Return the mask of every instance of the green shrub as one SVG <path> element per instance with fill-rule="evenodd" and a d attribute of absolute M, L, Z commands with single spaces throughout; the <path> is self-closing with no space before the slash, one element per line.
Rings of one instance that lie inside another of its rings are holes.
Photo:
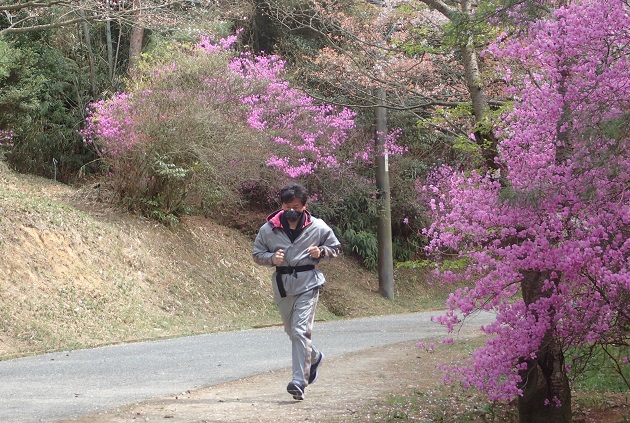
<path fill-rule="evenodd" d="M 12 41 L 0 40 L 0 130 L 11 131 L 13 135 L 12 146 L 6 155 L 10 165 L 19 171 L 67 180 L 86 162 L 94 157 L 92 152 L 85 147 L 77 130 L 82 120 L 81 112 L 75 103 L 78 96 L 75 76 L 78 71 L 76 63 L 68 59 L 58 50 L 50 46 L 42 34 L 42 38 L 18 38 Z"/>

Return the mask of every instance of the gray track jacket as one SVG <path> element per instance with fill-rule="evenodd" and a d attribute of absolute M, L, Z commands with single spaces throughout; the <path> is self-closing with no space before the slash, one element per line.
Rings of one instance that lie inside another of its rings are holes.
<path fill-rule="evenodd" d="M 283 229 L 280 217 L 284 211 L 280 210 L 273 213 L 267 218 L 267 222 L 260 228 L 253 245 L 253 257 L 255 262 L 261 265 L 273 266 L 271 260 L 278 249 L 284 249 L 285 261 L 280 267 L 282 271 L 288 271 L 287 267 L 294 268 L 307 265 L 316 265 L 321 261 L 337 257 L 341 251 L 341 246 L 333 231 L 323 220 L 314 217 L 304 210 L 303 229 L 293 243 Z M 286 295 L 297 295 L 310 290 L 325 283 L 325 278 L 322 272 L 316 269 L 296 272 L 280 275 Z M 325 249 L 325 257 L 321 259 L 312 259 L 306 248 L 314 245 Z M 277 283 L 277 277 L 278 269 L 273 274 L 272 278 L 275 294 L 279 295 Z"/>

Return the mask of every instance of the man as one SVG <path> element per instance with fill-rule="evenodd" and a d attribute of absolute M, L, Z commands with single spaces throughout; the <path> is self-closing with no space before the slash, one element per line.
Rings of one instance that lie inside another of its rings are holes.
<path fill-rule="evenodd" d="M 298 184 L 290 184 L 281 189 L 279 196 L 282 208 L 271 214 L 259 231 L 253 245 L 253 255 L 255 263 L 276 267 L 272 277 L 275 301 L 279 309 L 285 330 L 292 342 L 292 379 L 286 390 L 297 400 L 303 400 L 305 388 L 315 382 L 324 357 L 323 353 L 314 348 L 311 342 L 311 333 L 320 289 L 325 282 L 325 276 L 314 266 L 322 261 L 337 257 L 341 251 L 341 246 L 331 228 L 322 220 L 314 217 L 306 210 L 308 194 L 305 188 Z"/>

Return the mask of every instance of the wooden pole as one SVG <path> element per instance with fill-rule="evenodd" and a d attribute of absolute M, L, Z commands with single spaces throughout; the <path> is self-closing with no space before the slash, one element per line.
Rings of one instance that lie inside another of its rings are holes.
<path fill-rule="evenodd" d="M 375 110 L 376 118 L 376 183 L 378 191 L 379 209 L 377 224 L 378 256 L 379 292 L 386 298 L 391 300 L 394 296 L 393 265 L 392 232 L 391 215 L 390 187 L 389 180 L 388 157 L 385 150 L 385 144 L 387 132 L 387 125 L 386 108 L 384 107 L 385 97 L 385 92 L 384 88 L 379 88 L 377 92 L 379 103 Z"/>

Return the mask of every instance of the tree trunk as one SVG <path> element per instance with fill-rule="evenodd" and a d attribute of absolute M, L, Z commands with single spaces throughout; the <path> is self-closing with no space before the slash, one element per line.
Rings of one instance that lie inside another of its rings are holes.
<path fill-rule="evenodd" d="M 106 24 L 106 42 L 107 54 L 108 74 L 108 78 L 111 86 L 113 86 L 114 65 L 113 48 L 112 36 L 111 27 L 111 19 L 109 16 L 110 4 L 110 0 L 106 0 L 107 15 Z"/>
<path fill-rule="evenodd" d="M 475 124 L 474 137 L 481 150 L 484 162 L 489 169 L 498 169 L 497 165 L 494 160 L 497 152 L 497 139 L 492 129 L 484 123 L 490 107 L 485 94 L 485 88 L 479 67 L 478 57 L 473 36 L 469 34 L 464 45 L 459 46 L 459 51 L 462 56 L 462 64 L 464 68 L 464 77 L 471 100 Z M 420 0 L 425 4 L 439 11 L 453 23 L 461 17 L 464 21 L 473 16 L 473 3 L 469 0 L 462 0 L 459 4 L 459 11 L 440 0 Z M 465 27 L 462 31 L 469 31 Z"/>
<path fill-rule="evenodd" d="M 518 401 L 519 423 L 572 423 L 571 400 L 571 393 L 568 378 L 565 371 L 564 355 L 560 341 L 553 335 L 553 330 L 549 330 L 544 337 L 534 359 L 526 359 L 527 369 L 520 371 L 522 382 L 521 387 L 523 394 Z M 542 285 L 548 275 L 544 273 L 535 271 L 523 272 L 522 290 L 524 302 L 528 307 L 536 301 L 546 295 L 542 290 Z"/>
<path fill-rule="evenodd" d="M 84 37 L 90 72 L 89 73 L 89 77 L 91 86 L 91 90 L 92 100 L 96 100 L 98 92 L 96 77 L 95 62 L 94 55 L 91 42 L 90 29 L 86 17 L 85 12 L 82 8 L 80 11 L 80 15 L 83 19 L 82 26 Z"/>
<path fill-rule="evenodd" d="M 497 169 L 497 165 L 494 160 L 497 152 L 497 139 L 491 128 L 483 123 L 490 109 L 489 104 L 484 91 L 484 86 L 479 67 L 478 57 L 473 38 L 469 37 L 466 45 L 462 46 L 460 51 L 463 59 L 464 73 L 466 83 L 471 99 L 475 124 L 474 136 L 477 143 L 480 147 L 486 166 L 490 169 Z M 462 13 L 466 16 L 472 16 L 471 5 L 469 1 L 461 1 Z"/>
<path fill-rule="evenodd" d="M 141 0 L 133 0 L 134 16 L 134 22 L 130 36 L 129 61 L 128 72 L 133 72 L 135 66 L 139 60 L 142 48 L 144 31 L 144 27 L 141 23 L 140 15 L 141 15 Z"/>

